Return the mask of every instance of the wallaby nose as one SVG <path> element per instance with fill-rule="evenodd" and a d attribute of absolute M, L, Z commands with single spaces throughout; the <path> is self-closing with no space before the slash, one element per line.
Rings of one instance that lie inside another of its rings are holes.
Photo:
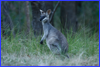
<path fill-rule="evenodd" d="M 41 21 L 47 16 L 41 16 L 40 18 L 40 22 Z"/>

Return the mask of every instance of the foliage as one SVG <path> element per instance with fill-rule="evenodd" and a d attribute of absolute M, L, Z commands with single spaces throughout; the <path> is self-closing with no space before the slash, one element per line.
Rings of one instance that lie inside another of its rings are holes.
<path fill-rule="evenodd" d="M 79 9 L 76 9 L 80 12 L 77 13 L 78 17 L 77 16 L 78 22 L 78 30 L 82 30 L 80 29 L 84 27 L 91 30 L 93 34 L 93 32 L 98 32 L 99 30 L 99 2 L 97 1 L 84 1 L 82 2 L 81 3 L 82 7 L 81 5 L 80 9 L 78 5 L 77 8 Z M 25 2 L 23 1 L 17 1 L 19 2 L 13 1 L 9 1 L 11 2 L 6 2 L 9 6 L 9 13 L 13 22 L 14 26 L 14 28 L 15 32 L 19 31 L 19 32 L 24 30 L 25 32 L 26 30 L 26 19 L 25 15 L 26 17 L 25 13 L 26 9 L 25 11 Z M 61 23 L 60 18 L 60 5 L 57 9 L 57 10 L 54 16 L 54 25 L 57 29 L 61 29 L 62 27 L 60 21 Z M 30 6 L 30 19 L 31 21 L 32 22 L 32 18 L 31 5 Z M 6 17 L 2 14 L 1 17 L 3 19 Z M 5 27 L 4 30 L 8 30 L 9 32 L 9 28 L 6 29 Z M 57 2 L 54 2 L 54 7 L 56 3 Z M 31 25 L 33 24 L 31 22 Z M 4 26 L 6 25 L 1 25 Z M 7 35 L 6 31 L 5 32 Z"/>
<path fill-rule="evenodd" d="M 2 37 L 1 42 L 1 65 L 18 65 L 16 66 L 23 65 L 29 65 L 27 66 L 34 65 L 62 65 L 60 66 L 66 65 L 64 66 L 68 65 L 72 65 L 70 66 L 75 65 L 75 66 L 78 65 L 83 65 L 81 66 L 87 65 L 85 66 L 92 65 L 99 65 L 99 37 L 98 37 L 99 35 L 94 33 L 93 36 L 89 36 L 90 31 L 89 33 L 88 31 L 86 35 L 84 31 L 80 31 L 74 35 L 76 36 L 74 37 L 72 37 L 71 34 L 66 34 L 68 35 L 67 39 L 69 46 L 68 55 L 69 53 L 70 58 L 71 59 L 69 59 L 65 57 L 59 57 L 59 54 L 58 56 L 53 54 L 52 53 L 47 46 L 45 42 L 44 41 L 44 45 L 41 45 L 39 42 L 41 37 L 34 37 L 33 33 L 30 34 L 30 36 L 23 35 L 24 33 L 25 32 L 21 32 L 21 34 L 18 33 L 15 38 L 11 37 L 6 37 L 8 38 Z M 62 63 L 58 63 L 58 61 L 60 62 Z M 75 62 L 76 61 L 78 62 Z"/>
<path fill-rule="evenodd" d="M 81 23 L 79 23 L 82 27 L 86 27 L 87 29 L 91 29 L 92 32 L 91 33 L 100 31 L 99 30 L 99 2 L 97 1 L 90 1 L 92 2 L 88 1 L 84 1 L 83 3 L 82 1 L 82 11 L 79 17 L 78 18 L 80 22 Z M 82 26 L 82 25 L 83 25 L 84 26 Z"/>
<path fill-rule="evenodd" d="M 68 55 L 69 53 L 70 59 L 52 54 L 47 46 L 45 42 L 44 41 L 44 45 L 42 45 L 39 43 L 41 38 L 41 36 L 35 37 L 31 26 L 31 30 L 29 34 L 30 35 L 26 35 L 26 23 L 25 6 L 25 2 L 19 1 L 21 2 L 10 1 L 12 2 L 5 2 L 10 5 L 9 8 L 9 13 L 11 17 L 12 21 L 14 25 L 14 30 L 17 36 L 13 37 L 12 33 L 9 33 L 10 29 L 6 26 L 8 25 L 3 21 L 4 24 L 1 23 L 2 27 L 2 29 L 0 29 L 5 31 L 5 33 L 1 33 L 1 64 L 2 66 L 7 65 L 7 66 L 11 65 L 20 66 L 26 65 L 30 66 L 37 65 L 39 66 L 44 65 L 48 65 L 52 66 L 53 65 L 70 66 L 92 66 L 98 66 L 99 64 L 99 2 L 97 1 L 87 1 L 83 2 L 82 0 L 82 7 L 79 9 L 80 13 L 79 13 L 77 18 L 78 20 L 78 30 L 74 35 L 72 38 L 72 33 L 67 33 L 66 32 L 62 30 L 62 33 L 66 36 L 69 46 Z M 62 28 L 61 22 L 60 19 L 60 8 L 59 6 L 56 12 L 55 11 L 54 22 L 54 26 L 59 30 L 63 29 Z M 2 20 L 5 20 L 6 17 L 2 14 L 1 17 Z M 32 17 L 31 8 L 30 11 L 30 19 L 32 22 Z M 54 2 L 54 6 L 55 4 L 57 2 Z M 4 26 L 7 27 L 7 28 L 4 28 Z M 71 32 L 71 30 L 69 31 Z"/>

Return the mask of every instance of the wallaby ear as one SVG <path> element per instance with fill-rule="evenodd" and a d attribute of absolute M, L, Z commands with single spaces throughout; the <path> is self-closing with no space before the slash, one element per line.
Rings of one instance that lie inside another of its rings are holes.
<path fill-rule="evenodd" d="M 40 9 L 41 14 L 46 13 L 44 11 Z"/>
<path fill-rule="evenodd" d="M 46 13 L 49 15 L 50 15 L 51 11 L 51 9 L 48 9 Z"/>
<path fill-rule="evenodd" d="M 40 11 L 41 12 L 42 12 L 41 8 Z"/>

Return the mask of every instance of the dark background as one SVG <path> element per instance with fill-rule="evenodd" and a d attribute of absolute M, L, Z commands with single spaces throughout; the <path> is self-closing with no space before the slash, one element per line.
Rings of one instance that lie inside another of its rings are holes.
<path fill-rule="evenodd" d="M 25 32 L 23 33 L 28 34 L 33 31 L 35 36 L 43 34 L 42 27 L 42 25 L 40 21 L 39 20 L 40 16 L 40 12 L 39 9 L 41 9 L 45 11 L 48 9 L 51 9 L 53 12 L 53 10 L 57 3 L 56 1 L 2 1 L 1 4 L 1 30 L 2 36 L 10 36 L 11 34 L 15 37 L 17 33 Z M 66 34 L 66 33 L 70 33 L 70 31 L 73 35 L 74 34 L 79 31 L 81 30 L 85 31 L 88 30 L 90 34 L 90 36 L 94 33 L 99 33 L 99 1 L 61 1 L 55 13 L 52 21 L 51 24 L 55 27 L 62 32 Z"/>

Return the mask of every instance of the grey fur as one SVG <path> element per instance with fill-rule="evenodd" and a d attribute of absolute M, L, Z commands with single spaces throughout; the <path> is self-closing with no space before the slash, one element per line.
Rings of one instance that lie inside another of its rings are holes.
<path fill-rule="evenodd" d="M 42 43 L 44 39 L 45 40 L 46 39 L 47 46 L 48 46 L 51 51 L 55 54 L 59 54 L 64 53 L 65 54 L 68 50 L 68 44 L 66 39 L 64 35 L 50 24 L 48 21 L 49 21 L 49 14 L 47 14 L 47 11 L 44 15 L 48 16 L 46 17 L 42 20 L 42 22 L 44 34 L 41 40 Z M 67 57 L 69 57 L 68 54 Z M 42 11 L 41 9 L 40 12 Z M 41 14 L 43 17 L 42 13 Z"/>

